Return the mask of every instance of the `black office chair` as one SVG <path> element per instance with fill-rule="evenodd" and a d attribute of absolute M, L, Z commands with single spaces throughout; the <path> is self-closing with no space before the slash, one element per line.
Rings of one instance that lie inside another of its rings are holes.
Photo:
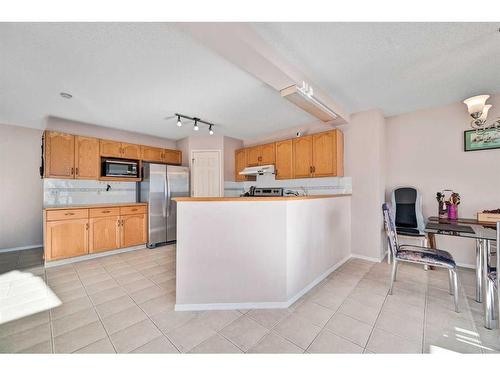
<path fill-rule="evenodd" d="M 402 187 L 395 189 L 392 193 L 392 207 L 395 213 L 394 221 L 396 227 L 396 231 L 399 236 L 409 237 L 419 239 L 422 247 L 428 247 L 427 238 L 425 231 L 425 224 L 422 212 L 422 198 L 417 189 L 410 187 Z M 388 263 L 390 263 L 391 252 L 388 250 Z"/>

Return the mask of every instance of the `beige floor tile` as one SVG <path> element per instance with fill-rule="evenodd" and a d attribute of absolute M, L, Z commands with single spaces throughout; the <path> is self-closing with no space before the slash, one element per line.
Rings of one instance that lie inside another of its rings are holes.
<path fill-rule="evenodd" d="M 44 324 L 19 332 L 13 334 L 0 339 L 0 353 L 14 353 L 22 351 L 29 348 L 47 341 L 51 339 L 50 328 L 50 323 L 44 323 Z"/>
<path fill-rule="evenodd" d="M 22 350 L 18 353 L 35 354 L 51 354 L 52 352 L 52 344 L 51 340 L 46 340 L 48 341 L 45 341 L 25 349 Z"/>
<path fill-rule="evenodd" d="M 337 294 L 335 291 L 331 291 L 327 289 L 323 289 L 313 295 L 307 299 L 312 302 L 316 303 L 330 309 L 330 310 L 335 311 L 341 306 L 346 297 L 342 295 Z"/>
<path fill-rule="evenodd" d="M 87 296 L 87 292 L 83 286 L 82 287 L 74 289 L 56 293 L 57 297 L 63 302 L 69 302 L 74 300 L 80 298 Z"/>
<path fill-rule="evenodd" d="M 426 337 L 424 345 L 424 352 L 434 354 L 454 352 L 459 353 L 479 354 L 483 351 L 481 349 L 483 346 L 479 338 L 474 335 L 463 333 L 456 335 L 442 335 L 439 337 L 431 337 L 433 338 Z"/>
<path fill-rule="evenodd" d="M 92 307 L 92 304 L 90 300 L 87 296 L 84 296 L 68 302 L 64 302 L 59 306 L 55 308 L 51 311 L 51 316 L 53 320 L 59 319 L 63 317 Z"/>
<path fill-rule="evenodd" d="M 54 338 L 54 348 L 56 353 L 71 353 L 106 337 L 106 334 L 101 323 L 97 321 L 65 333 Z"/>
<path fill-rule="evenodd" d="M 106 337 L 102 339 L 88 345 L 76 351 L 75 353 L 82 354 L 86 353 L 87 354 L 111 354 L 116 353 L 111 342 L 108 337 Z"/>
<path fill-rule="evenodd" d="M 272 332 L 268 334 L 247 352 L 249 353 L 259 353 L 282 354 L 288 353 L 293 354 L 297 354 L 302 353 L 305 351 L 284 338 Z"/>
<path fill-rule="evenodd" d="M 217 332 L 211 328 L 206 324 L 196 318 L 179 327 L 172 330 L 167 333 L 167 335 L 171 341 L 180 351 L 184 353 L 188 352 L 195 347 L 212 336 Z"/>
<path fill-rule="evenodd" d="M 381 307 L 366 306 L 364 303 L 348 298 L 344 302 L 338 311 L 343 314 L 364 322 L 370 325 L 374 325 L 380 311 Z"/>
<path fill-rule="evenodd" d="M 163 282 L 171 280 L 175 278 L 175 271 L 165 271 L 160 273 L 149 276 L 147 277 L 151 280 L 156 283 Z"/>
<path fill-rule="evenodd" d="M 88 294 L 94 294 L 103 291 L 111 289 L 119 286 L 117 282 L 112 279 L 101 281 L 88 285 L 85 286 L 86 289 Z"/>
<path fill-rule="evenodd" d="M 49 311 L 45 311 L 31 315 L 12 321 L 6 323 L 0 324 L 0 339 L 6 336 L 33 328 L 49 322 Z"/>
<path fill-rule="evenodd" d="M 310 344 L 321 330 L 319 326 L 313 324 L 309 321 L 294 313 L 293 313 L 277 325 L 273 330 L 296 345 L 305 350 Z"/>
<path fill-rule="evenodd" d="M 113 280 L 111 276 L 105 271 L 102 272 L 102 273 L 90 276 L 84 277 L 80 276 L 80 278 L 82 282 L 86 287 L 91 285 L 94 284 L 106 281 L 110 281 Z"/>
<path fill-rule="evenodd" d="M 109 289 L 91 294 L 89 296 L 92 301 L 94 305 L 99 305 L 105 302 L 106 302 L 122 297 L 126 295 L 126 292 L 120 287 L 114 287 Z"/>
<path fill-rule="evenodd" d="M 327 322 L 333 315 L 334 311 L 313 302 L 306 302 L 302 304 L 295 310 L 295 314 L 296 314 L 310 322 L 318 326 L 323 327 Z"/>
<path fill-rule="evenodd" d="M 149 319 L 135 324 L 111 335 L 111 340 L 118 353 L 128 353 L 144 345 L 162 335 L 161 333 Z"/>
<path fill-rule="evenodd" d="M 80 327 L 85 326 L 91 323 L 99 320 L 98 316 L 93 307 L 92 307 L 63 317 L 52 322 L 52 330 L 54 337 L 65 333 Z"/>
<path fill-rule="evenodd" d="M 195 320 L 201 322 L 215 331 L 219 331 L 243 315 L 237 311 L 233 310 L 214 310 L 212 311 L 207 311 L 200 313 L 200 315 L 195 318 Z"/>
<path fill-rule="evenodd" d="M 218 334 L 215 334 L 203 342 L 192 349 L 189 353 L 197 353 L 216 354 L 243 353 L 239 348 L 225 338 Z"/>
<path fill-rule="evenodd" d="M 223 336 L 239 347 L 242 351 L 246 352 L 250 348 L 256 344 L 261 338 L 269 332 L 267 329 L 248 317 L 242 316 L 227 326 L 222 330 L 220 332 Z"/>
<path fill-rule="evenodd" d="M 137 323 L 147 319 L 147 315 L 137 306 L 135 305 L 126 309 L 111 315 L 107 316 L 102 319 L 104 326 L 109 335 L 122 330 Z"/>
<path fill-rule="evenodd" d="M 147 279 L 142 279 L 134 281 L 124 284 L 121 286 L 130 294 L 131 294 L 136 291 L 155 286 L 155 284 L 151 281 Z"/>
<path fill-rule="evenodd" d="M 346 315 L 337 312 L 327 324 L 325 328 L 331 331 L 337 335 L 342 337 L 364 348 L 365 347 L 370 334 L 373 328 L 372 326 L 366 323 L 357 320 Z"/>
<path fill-rule="evenodd" d="M 141 307 L 141 308 L 147 315 L 152 316 L 162 312 L 170 310 L 174 310 L 175 300 L 175 295 L 171 293 L 167 293 L 155 298 L 150 299 L 138 305 Z"/>
<path fill-rule="evenodd" d="M 372 333 L 366 347 L 370 351 L 376 353 L 385 353 L 389 354 L 394 353 L 422 353 L 422 343 L 417 341 L 412 341 L 393 334 L 379 329 L 375 328 Z"/>
<path fill-rule="evenodd" d="M 250 318 L 254 320 L 263 326 L 269 329 L 273 328 L 277 324 L 284 319 L 291 313 L 291 309 L 259 309 L 255 310 L 250 310 L 247 315 Z"/>
<path fill-rule="evenodd" d="M 118 313 L 134 306 L 136 306 L 135 302 L 127 295 L 123 296 L 100 304 L 95 307 L 97 311 L 101 318 L 105 318 L 111 315 Z"/>
<path fill-rule="evenodd" d="M 158 282 L 157 285 L 159 286 L 167 292 L 170 292 L 175 291 L 176 285 L 176 279 L 172 279 L 162 282 Z"/>
<path fill-rule="evenodd" d="M 128 273 L 124 275 L 118 276 L 115 277 L 115 279 L 120 285 L 129 284 L 136 281 L 140 281 L 147 280 L 145 276 L 138 272 L 131 272 L 133 273 Z"/>
<path fill-rule="evenodd" d="M 180 326 L 186 323 L 200 314 L 199 312 L 187 311 L 180 311 L 168 310 L 151 316 L 151 319 L 162 331 L 167 332 Z"/>
<path fill-rule="evenodd" d="M 407 316 L 387 311 L 383 311 L 380 315 L 376 323 L 375 327 L 413 341 L 421 341 L 423 336 L 423 330 L 424 324 L 423 319 L 411 318 Z"/>
<path fill-rule="evenodd" d="M 352 354 L 363 353 L 363 348 L 327 330 L 323 330 L 317 337 L 310 346 L 307 351 L 310 353 L 331 353 Z"/>
<path fill-rule="evenodd" d="M 421 320 L 424 318 L 425 308 L 425 302 L 423 306 L 418 306 L 415 304 L 408 304 L 406 300 L 398 298 L 399 296 L 392 295 L 388 295 L 381 312 L 385 312 L 385 311 L 405 316 L 412 319 L 416 319 Z"/>
<path fill-rule="evenodd" d="M 157 338 L 134 350 L 130 353 L 149 353 L 153 354 L 162 353 L 173 353 L 177 354 L 179 352 L 175 346 L 164 336 L 161 336 Z"/>
<path fill-rule="evenodd" d="M 166 291 L 158 286 L 154 285 L 149 287 L 148 287 L 130 293 L 130 297 L 138 304 L 145 302 L 149 300 L 166 294 Z"/>
<path fill-rule="evenodd" d="M 75 279 L 77 280 L 68 281 L 60 284 L 54 285 L 50 285 L 50 281 L 49 283 L 50 287 L 56 294 L 60 292 L 70 291 L 71 290 L 81 288 L 83 285 L 79 279 Z"/>

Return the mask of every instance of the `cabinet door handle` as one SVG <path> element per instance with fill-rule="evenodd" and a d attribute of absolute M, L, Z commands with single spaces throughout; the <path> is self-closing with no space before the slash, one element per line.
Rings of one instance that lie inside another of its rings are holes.
<path fill-rule="evenodd" d="M 138 209 L 137 208 L 133 208 L 133 209 L 130 210 L 132 211 L 137 211 Z"/>
<path fill-rule="evenodd" d="M 71 212 L 65 213 L 66 217 L 67 216 L 75 215 L 75 213 Z"/>
<path fill-rule="evenodd" d="M 117 221 L 117 225 L 119 228 L 120 224 L 120 220 Z"/>
<path fill-rule="evenodd" d="M 72 166 L 71 171 L 71 175 L 74 175 L 74 169 Z"/>
<path fill-rule="evenodd" d="M 89 224 L 87 222 L 86 226 L 86 230 L 90 229 L 89 228 Z"/>
<path fill-rule="evenodd" d="M 104 211 L 101 212 L 103 213 L 108 213 L 112 212 L 108 210 L 104 210 Z"/>
<path fill-rule="evenodd" d="M 79 173 L 79 169 L 80 168 L 76 167 L 75 172 L 75 173 L 78 177 Z"/>

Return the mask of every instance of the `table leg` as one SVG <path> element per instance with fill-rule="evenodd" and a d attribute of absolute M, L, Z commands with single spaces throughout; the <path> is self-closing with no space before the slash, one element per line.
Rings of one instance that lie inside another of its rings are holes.
<path fill-rule="evenodd" d="M 428 240 L 430 247 L 431 248 L 435 249 L 436 248 L 436 244 L 435 235 L 434 233 L 428 233 Z"/>
<path fill-rule="evenodd" d="M 494 291 L 486 289 L 491 285 L 487 282 L 488 264 L 488 257 L 491 252 L 491 240 L 484 240 L 482 248 L 483 261 L 482 267 L 483 273 L 482 273 L 484 288 L 483 294 L 485 301 L 483 304 L 484 312 L 484 317 L 485 321 L 484 324 L 485 328 L 490 329 L 495 328 L 496 324 L 495 316 L 494 299 Z"/>
<path fill-rule="evenodd" d="M 481 303 L 483 299 L 483 260 L 484 244 L 482 239 L 476 239 L 476 301 Z"/>

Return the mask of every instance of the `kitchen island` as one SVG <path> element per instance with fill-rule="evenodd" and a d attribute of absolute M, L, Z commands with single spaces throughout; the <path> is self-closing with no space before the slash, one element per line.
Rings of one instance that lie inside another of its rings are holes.
<path fill-rule="evenodd" d="M 218 309 L 287 308 L 349 258 L 350 252 L 350 194 L 336 194 L 334 195 L 291 197 L 177 198 L 177 218 L 176 310 L 181 311 Z"/>

